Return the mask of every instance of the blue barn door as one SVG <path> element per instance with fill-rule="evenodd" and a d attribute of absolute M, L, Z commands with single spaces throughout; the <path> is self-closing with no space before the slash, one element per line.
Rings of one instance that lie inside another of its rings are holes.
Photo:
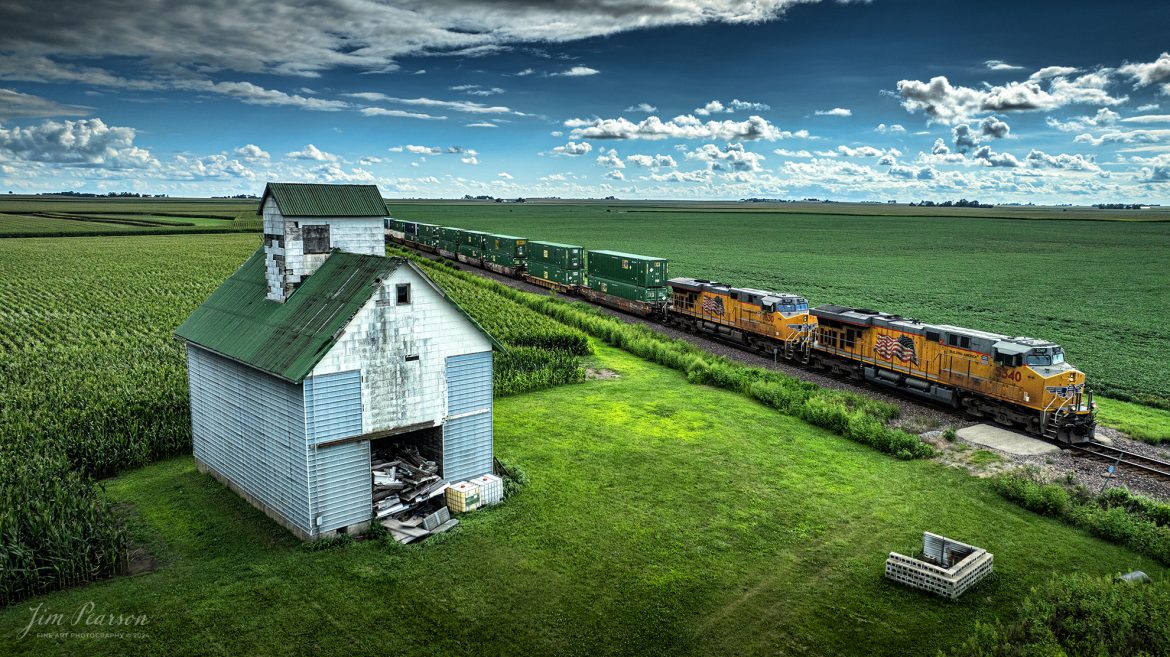
<path fill-rule="evenodd" d="M 447 420 L 443 429 L 443 477 L 452 482 L 458 482 L 492 472 L 493 448 L 492 423 L 492 351 L 446 358 L 448 407 Z"/>

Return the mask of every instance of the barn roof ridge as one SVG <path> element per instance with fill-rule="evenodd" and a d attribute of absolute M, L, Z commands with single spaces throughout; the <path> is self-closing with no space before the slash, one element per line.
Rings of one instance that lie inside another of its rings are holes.
<path fill-rule="evenodd" d="M 388 216 L 385 204 L 377 185 L 268 182 L 257 209 L 257 215 L 262 214 L 265 202 L 270 196 L 274 198 L 283 217 L 321 217 L 332 216 L 353 217 Z"/>

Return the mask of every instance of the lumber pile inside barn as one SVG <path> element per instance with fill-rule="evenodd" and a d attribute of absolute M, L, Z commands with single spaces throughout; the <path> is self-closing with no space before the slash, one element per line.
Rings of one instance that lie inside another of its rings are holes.
<path fill-rule="evenodd" d="M 401 543 L 413 542 L 434 533 L 445 531 L 459 522 L 452 518 L 444 502 L 444 494 L 448 485 L 438 474 L 437 462 L 423 458 L 415 447 L 406 447 L 389 456 L 378 455 L 372 462 L 374 516 Z M 443 520 L 435 522 L 442 514 Z"/>

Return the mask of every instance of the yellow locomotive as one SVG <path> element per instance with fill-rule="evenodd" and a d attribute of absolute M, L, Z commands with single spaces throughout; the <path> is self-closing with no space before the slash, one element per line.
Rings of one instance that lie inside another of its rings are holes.
<path fill-rule="evenodd" d="M 672 299 L 667 313 L 673 322 L 698 331 L 714 334 L 739 341 L 750 347 L 772 355 L 808 362 L 815 322 L 810 315 L 807 299 L 798 295 L 747 288 L 734 288 L 714 281 L 686 278 L 675 278 L 668 281 Z"/>
<path fill-rule="evenodd" d="M 1062 348 L 1058 344 L 1024 337 L 1013 337 L 947 325 L 932 325 L 872 310 L 828 305 L 812 309 L 817 325 L 813 352 L 818 365 L 963 408 L 973 415 L 989 417 L 1004 425 L 1021 425 L 1028 430 L 1062 442 L 1082 442 L 1094 436 L 1095 406 L 1085 384 L 1085 374 L 1065 362 Z"/>

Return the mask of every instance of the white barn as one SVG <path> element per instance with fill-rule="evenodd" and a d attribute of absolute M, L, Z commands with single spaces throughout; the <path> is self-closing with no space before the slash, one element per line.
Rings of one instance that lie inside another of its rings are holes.
<path fill-rule="evenodd" d="M 264 220 L 264 244 L 175 331 L 187 344 L 193 447 L 198 468 L 216 477 L 304 540 L 365 528 L 372 518 L 371 443 L 387 438 L 411 442 L 439 463 L 441 476 L 453 482 L 492 472 L 492 350 L 496 343 L 410 260 L 384 257 L 384 204 L 376 185 L 268 184 L 258 209 Z"/>

